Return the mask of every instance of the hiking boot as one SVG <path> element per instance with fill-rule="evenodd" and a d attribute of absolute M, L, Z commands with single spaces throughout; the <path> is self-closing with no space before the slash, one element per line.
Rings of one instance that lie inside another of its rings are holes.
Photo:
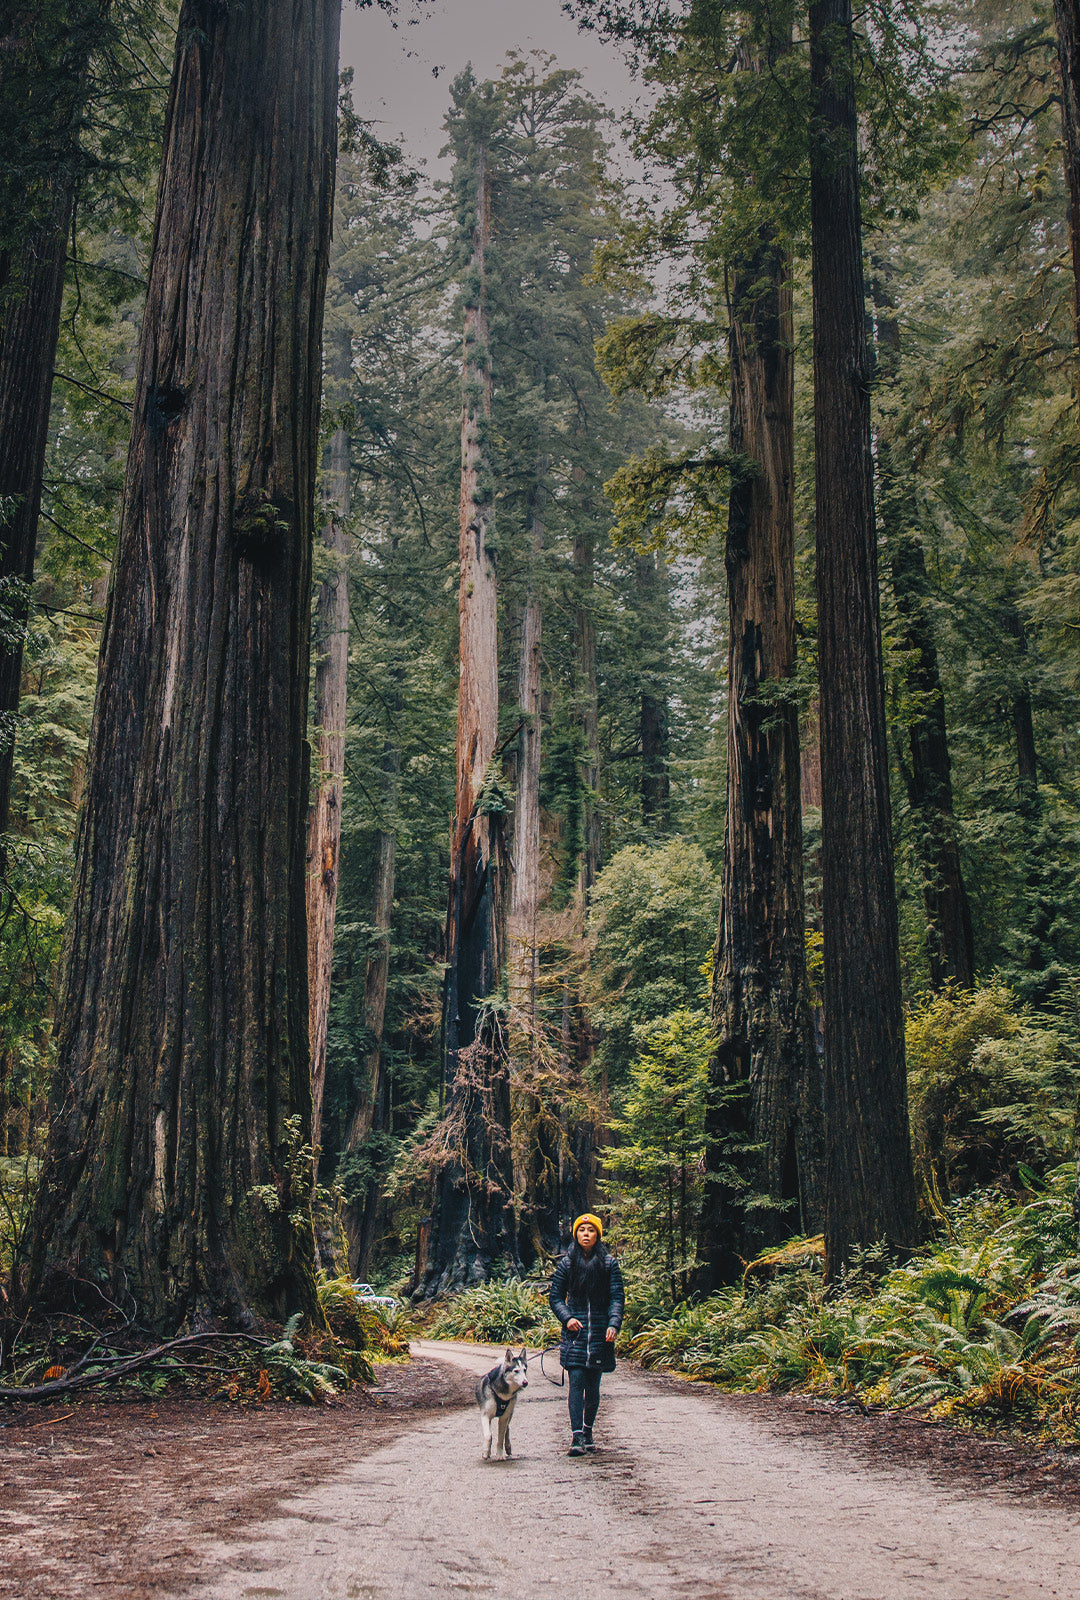
<path fill-rule="evenodd" d="M 579 1432 L 574 1432 L 571 1445 L 568 1451 L 568 1456 L 582 1456 L 586 1451 L 586 1446 L 584 1440 L 584 1434 Z"/>
<path fill-rule="evenodd" d="M 597 1447 L 596 1446 L 593 1439 L 593 1432 L 591 1426 L 586 1426 L 583 1431 L 582 1439 L 583 1446 L 585 1453 L 595 1453 Z"/>

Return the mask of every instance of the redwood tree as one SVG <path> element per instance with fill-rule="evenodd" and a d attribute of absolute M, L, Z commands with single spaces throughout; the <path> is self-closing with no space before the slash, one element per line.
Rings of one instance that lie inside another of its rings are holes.
<path fill-rule="evenodd" d="M 61 980 L 49 1144 L 36 1218 L 33 1278 L 39 1288 L 59 1278 L 93 1278 L 137 1299 L 140 1318 L 163 1328 L 282 1315 L 313 1304 L 310 1225 L 306 1221 L 310 1104 L 304 890 L 310 573 L 324 297 L 336 142 L 338 0 L 270 0 L 243 6 L 183 0 L 170 94 L 123 512 L 102 648 L 73 906 Z"/>
<path fill-rule="evenodd" d="M 509 1075 L 504 1048 L 491 1027 L 483 1004 L 499 984 L 503 960 L 507 865 L 504 832 L 505 802 L 491 769 L 498 736 L 498 647 L 496 571 L 492 546 L 494 507 L 490 431 L 492 388 L 486 279 L 490 241 L 490 140 L 501 106 L 490 85 L 477 90 L 468 74 L 455 85 L 458 102 L 459 171 L 468 208 L 470 253 L 465 276 L 459 522 L 459 676 L 456 757 L 456 799 L 452 833 L 443 1024 L 445 1112 L 451 1159 L 440 1171 L 424 1288 L 429 1294 L 486 1278 L 499 1257 L 514 1256 Z"/>
<path fill-rule="evenodd" d="M 735 265 L 730 300 L 730 441 L 733 463 L 725 557 L 729 611 L 726 821 L 722 903 L 711 1000 L 717 1043 L 706 1122 L 708 1171 L 699 1252 L 711 1284 L 728 1280 L 762 1244 L 818 1220 L 820 1157 L 820 1070 L 811 1027 L 805 967 L 798 708 L 794 696 L 795 640 L 793 486 L 794 454 L 793 335 L 790 265 L 785 251 L 765 233 L 757 250 Z"/>
<path fill-rule="evenodd" d="M 871 365 L 866 332 L 851 0 L 819 0 L 809 9 L 813 104 L 811 138 L 816 526 L 823 846 L 822 852 L 825 985 L 825 1240 L 831 1272 L 838 1272 L 854 1248 L 881 1240 L 893 1247 L 912 1246 L 916 1236 L 915 1195 L 908 1124 L 897 916 L 892 848 L 877 568 L 870 416 Z"/>

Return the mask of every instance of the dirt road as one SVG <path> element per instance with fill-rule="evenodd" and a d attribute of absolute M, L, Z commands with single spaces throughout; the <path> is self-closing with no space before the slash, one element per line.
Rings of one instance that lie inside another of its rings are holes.
<path fill-rule="evenodd" d="M 1080 1519 L 1074 1510 L 1041 1504 L 994 1489 L 945 1487 L 922 1467 L 867 1461 L 827 1440 L 794 1440 L 754 1411 L 713 1393 L 623 1368 L 604 1384 L 596 1457 L 568 1460 L 565 1391 L 548 1386 L 536 1368 L 511 1429 L 515 1460 L 483 1464 L 476 1417 L 459 1411 L 407 1427 L 397 1439 L 297 1496 L 242 1539 L 204 1549 L 205 1576 L 186 1592 L 191 1600 L 437 1600 L 473 1593 L 497 1600 L 617 1600 L 655 1596 L 725 1600 L 1080 1600 Z M 496 1353 L 479 1347 L 421 1344 L 418 1348 L 480 1374 Z"/>

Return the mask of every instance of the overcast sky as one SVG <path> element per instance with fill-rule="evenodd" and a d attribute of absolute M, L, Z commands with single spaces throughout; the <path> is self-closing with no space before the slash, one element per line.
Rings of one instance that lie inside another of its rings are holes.
<path fill-rule="evenodd" d="M 386 138 L 404 137 L 408 154 L 434 165 L 444 137 L 441 131 L 452 79 L 470 60 L 478 77 L 497 76 L 508 51 L 539 49 L 555 56 L 559 65 L 580 69 L 589 90 L 614 112 L 622 112 L 633 101 L 635 89 L 618 52 L 584 33 L 562 12 L 561 0 L 429 0 L 425 5 L 402 0 L 396 30 L 384 13 L 373 7 L 361 10 L 346 4 L 342 20 L 342 64 L 354 68 L 354 97 L 359 115 L 376 123 L 376 131 Z"/>

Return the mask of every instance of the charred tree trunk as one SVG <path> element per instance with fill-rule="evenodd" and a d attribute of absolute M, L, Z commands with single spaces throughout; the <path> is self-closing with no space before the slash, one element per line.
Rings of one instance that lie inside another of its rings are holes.
<path fill-rule="evenodd" d="M 307 833 L 307 899 L 309 1035 L 312 1111 L 312 1141 L 317 1175 L 321 1130 L 341 837 L 350 612 L 347 564 L 347 520 L 350 509 L 349 434 L 339 427 L 331 438 L 326 486 L 327 518 L 321 536 L 334 566 L 320 584 L 316 600 L 315 631 L 317 655 L 314 702 L 314 756 L 317 767 L 317 784 L 311 797 Z"/>
<path fill-rule="evenodd" d="M 492 391 L 485 278 L 490 231 L 487 142 L 480 138 L 473 151 L 474 210 L 464 333 L 459 546 L 459 688 L 456 756 L 457 782 L 451 853 L 444 1015 L 445 1113 L 454 1155 L 439 1175 L 424 1292 L 431 1294 L 487 1278 L 498 1260 L 515 1256 L 510 1139 L 509 1077 L 504 1047 L 484 1014 L 483 1003 L 498 987 L 503 956 L 506 862 L 503 819 L 506 803 L 490 767 L 497 747 L 498 711 L 496 572 L 489 542 L 495 520 L 489 437 Z"/>
<path fill-rule="evenodd" d="M 306 722 L 310 634 L 309 598 L 324 298 L 336 143 L 338 6 L 335 0 L 270 0 L 244 7 L 185 0 L 179 19 L 122 519 L 103 641 L 71 919 L 62 971 L 49 1145 L 35 1222 L 35 1282 L 76 1274 L 135 1298 L 141 1319 L 162 1328 L 219 1321 L 240 1326 L 314 1307 L 311 1226 L 292 1217 L 306 1211 L 311 1172 L 301 1153 L 310 1130 L 305 908 Z"/>
<path fill-rule="evenodd" d="M 729 612 L 727 802 L 722 904 L 713 981 L 713 1015 L 718 1041 L 706 1125 L 706 1186 L 699 1251 L 708 1288 L 738 1276 L 746 1259 L 799 1225 L 816 1225 L 820 1191 L 821 1131 L 820 1069 L 812 1035 L 805 962 L 798 709 L 794 696 L 795 650 L 793 483 L 794 455 L 793 332 L 789 261 L 769 238 L 733 271 L 730 307 L 730 443 L 734 461 L 726 551 Z M 745 1186 L 737 1188 L 724 1176 L 735 1169 Z"/>
<path fill-rule="evenodd" d="M 971 913 L 959 856 L 945 709 L 935 640 L 928 605 L 929 586 L 923 548 L 909 491 L 895 468 L 891 439 L 883 428 L 876 439 L 882 530 L 901 641 L 911 661 L 907 681 L 919 707 L 908 728 L 906 759 L 902 763 L 918 856 L 927 929 L 927 952 L 932 989 L 939 990 L 951 982 L 969 990 L 974 985 L 974 946 Z M 897 375 L 900 352 L 899 325 L 881 264 L 877 264 L 870 280 L 875 309 L 878 379 L 887 383 Z"/>
<path fill-rule="evenodd" d="M 1062 86 L 1061 116 L 1064 141 L 1064 161 L 1069 200 L 1069 228 L 1074 280 L 1074 336 L 1080 349 L 1080 3 L 1076 0 L 1053 0 Z"/>
<path fill-rule="evenodd" d="M 915 1194 L 908 1123 L 897 917 L 891 829 L 878 590 L 869 399 L 871 374 L 866 332 L 851 9 L 849 0 L 815 0 L 810 9 L 811 75 L 815 101 L 811 155 L 817 572 L 823 826 L 823 922 L 825 945 L 825 1237 L 830 1273 L 838 1273 L 854 1248 L 882 1240 L 895 1249 L 914 1246 L 916 1238 Z"/>

